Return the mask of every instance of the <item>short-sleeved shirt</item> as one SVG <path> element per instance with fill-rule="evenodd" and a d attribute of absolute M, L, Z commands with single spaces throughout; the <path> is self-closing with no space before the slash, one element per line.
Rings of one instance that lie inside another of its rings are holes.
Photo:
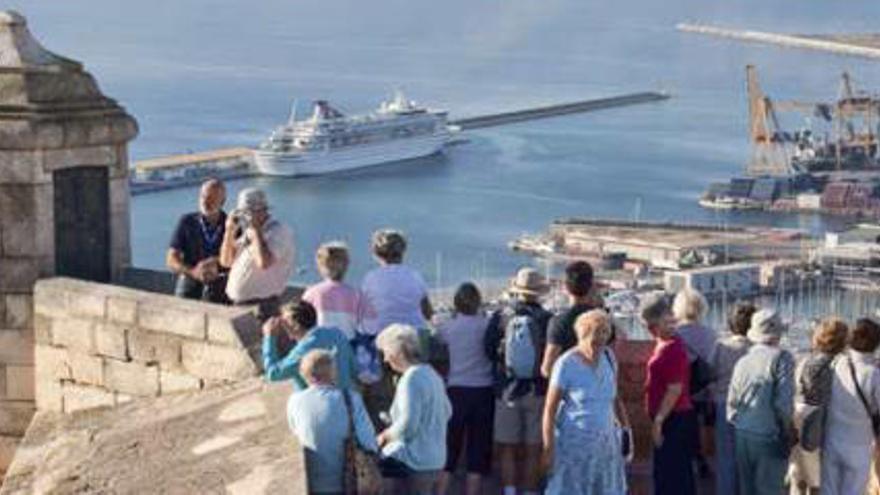
<path fill-rule="evenodd" d="M 363 299 L 364 309 L 362 324 L 363 331 L 369 335 L 376 335 L 390 324 L 398 323 L 411 325 L 417 328 L 424 327 L 426 323 L 422 314 L 421 303 L 428 294 L 428 287 L 421 275 L 415 270 L 403 264 L 389 264 L 372 269 L 364 278 L 361 291 Z"/>
<path fill-rule="evenodd" d="M 200 212 L 187 213 L 180 218 L 169 242 L 169 247 L 181 253 L 184 265 L 191 267 L 208 258 L 219 256 L 220 248 L 225 231 L 226 212 L 221 211 L 218 221 L 212 226 Z"/>
<path fill-rule="evenodd" d="M 592 304 L 576 304 L 553 317 L 549 323 L 547 339 L 549 344 L 557 345 L 565 352 L 577 343 L 577 338 L 574 329 L 574 323 L 580 315 L 588 311 L 599 308 L 600 307 Z"/>
<path fill-rule="evenodd" d="M 681 384 L 682 391 L 672 411 L 680 412 L 692 409 L 692 404 L 689 390 L 690 370 L 687 352 L 679 336 L 674 336 L 668 340 L 658 340 L 650 357 L 647 364 L 646 387 L 646 398 L 648 414 L 652 419 L 656 414 L 669 386 L 675 384 Z"/>
<path fill-rule="evenodd" d="M 488 387 L 493 385 L 492 363 L 487 356 L 483 344 L 488 325 L 488 319 L 483 315 L 458 315 L 452 319 L 441 324 L 438 329 L 439 336 L 447 345 L 449 349 L 450 368 L 447 382 L 449 386 L 464 387 Z"/>
<path fill-rule="evenodd" d="M 614 413 L 613 407 L 617 389 L 616 364 L 609 350 L 603 350 L 594 368 L 587 364 L 577 349 L 570 349 L 554 365 L 550 379 L 550 387 L 560 389 L 562 393 L 562 401 L 556 419 L 558 431 L 562 434 L 571 429 L 582 431 L 608 431 L 613 427 Z"/>
<path fill-rule="evenodd" d="M 265 269 L 259 267 L 253 254 L 246 235 L 242 235 L 238 241 L 238 253 L 231 267 L 226 289 L 227 295 L 233 302 L 242 302 L 278 296 L 283 293 L 293 271 L 294 255 L 294 244 L 292 232 L 287 226 L 275 220 L 270 220 L 264 228 L 263 235 L 268 248 L 274 259 L 273 263 Z"/>
<path fill-rule="evenodd" d="M 359 291 L 345 283 L 328 279 L 310 287 L 304 292 L 302 299 L 315 307 L 317 313 L 318 325 L 324 327 L 334 327 L 340 329 L 348 339 L 354 338 L 357 327 L 361 296 Z"/>

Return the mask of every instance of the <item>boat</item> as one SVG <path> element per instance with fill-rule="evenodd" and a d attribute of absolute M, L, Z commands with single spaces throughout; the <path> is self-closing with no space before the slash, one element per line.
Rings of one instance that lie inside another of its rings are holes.
<path fill-rule="evenodd" d="M 382 102 L 378 109 L 368 114 L 347 116 L 324 100 L 314 102 L 312 116 L 304 120 L 296 120 L 296 103 L 287 123 L 276 128 L 271 134 L 254 152 L 254 164 L 262 174 L 277 176 L 299 176 L 320 175 L 428 156 L 442 151 L 460 129 L 448 123 L 446 111 L 432 110 L 418 105 L 397 91 L 391 100 Z"/>

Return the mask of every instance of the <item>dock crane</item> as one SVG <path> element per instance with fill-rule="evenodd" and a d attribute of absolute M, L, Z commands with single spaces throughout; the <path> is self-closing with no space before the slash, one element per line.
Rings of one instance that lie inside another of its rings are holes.
<path fill-rule="evenodd" d="M 877 168 L 878 139 L 875 127 L 880 110 L 880 99 L 854 90 L 850 75 L 846 71 L 842 74 L 838 97 L 836 103 L 812 102 L 789 100 L 773 101 L 760 89 L 755 66 L 747 65 L 746 72 L 752 154 L 746 172 L 752 176 L 784 176 L 803 171 L 808 171 L 812 165 L 820 171 L 840 171 L 846 168 Z M 799 112 L 832 124 L 833 136 L 827 137 L 821 145 L 814 143 L 811 129 L 792 134 L 781 129 L 777 112 Z"/>

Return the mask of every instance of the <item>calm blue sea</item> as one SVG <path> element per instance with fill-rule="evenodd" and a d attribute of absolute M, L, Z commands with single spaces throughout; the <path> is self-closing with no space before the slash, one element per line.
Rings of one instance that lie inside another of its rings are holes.
<path fill-rule="evenodd" d="M 297 281 L 315 280 L 311 254 L 321 241 L 340 238 L 350 243 L 356 256 L 351 276 L 356 279 L 372 265 L 367 250 L 370 231 L 386 225 L 403 229 L 410 237 L 409 261 L 422 269 L 431 284 L 447 286 L 468 278 L 501 278 L 529 260 L 507 252 L 506 243 L 521 233 L 539 231 L 556 217 L 581 215 L 631 218 L 639 211 L 642 219 L 797 226 L 817 231 L 840 224 L 817 216 L 713 213 L 699 208 L 695 201 L 707 183 L 739 172 L 748 155 L 744 65 L 756 64 L 768 95 L 816 101 L 835 97 L 840 70 L 849 69 L 858 85 L 880 89 L 880 64 L 866 60 L 728 41 L 676 32 L 676 22 L 701 21 L 736 27 L 800 33 L 861 32 L 875 31 L 880 3 L 869 0 L 838 2 L 727 1 L 565 0 L 484 2 L 449 0 L 441 2 L 329 0 L 319 2 L 204 0 L 155 0 L 150 2 L 13 0 L 6 3 L 27 15 L 32 32 L 50 49 L 84 62 L 106 93 L 119 100 L 139 120 L 141 132 L 130 148 L 133 160 L 181 152 L 258 143 L 273 126 L 286 119 L 290 101 L 325 98 L 352 112 L 368 111 L 397 86 L 414 99 L 447 109 L 457 117 L 636 91 L 666 89 L 675 95 L 667 102 L 468 132 L 469 143 L 451 148 L 445 156 L 343 176 L 303 179 L 258 179 L 231 183 L 231 193 L 252 184 L 267 188 L 276 216 L 294 226 L 303 271 Z M 185 189 L 135 197 L 132 202 L 134 262 L 139 266 L 161 267 L 171 229 L 180 214 L 195 207 L 196 190 Z"/>

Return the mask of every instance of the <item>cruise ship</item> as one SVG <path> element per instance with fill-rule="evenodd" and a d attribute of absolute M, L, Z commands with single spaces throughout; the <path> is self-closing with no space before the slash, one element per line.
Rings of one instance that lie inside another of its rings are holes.
<path fill-rule="evenodd" d="M 315 101 L 311 118 L 304 120 L 296 120 L 295 104 L 287 123 L 277 128 L 254 152 L 255 165 L 262 174 L 278 176 L 302 176 L 326 174 L 426 156 L 440 152 L 459 128 L 447 122 L 447 112 L 431 110 L 419 106 L 407 99 L 401 92 L 397 92 L 392 100 L 383 102 L 377 110 L 368 114 L 347 116 L 323 100 Z"/>

